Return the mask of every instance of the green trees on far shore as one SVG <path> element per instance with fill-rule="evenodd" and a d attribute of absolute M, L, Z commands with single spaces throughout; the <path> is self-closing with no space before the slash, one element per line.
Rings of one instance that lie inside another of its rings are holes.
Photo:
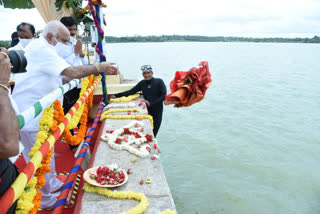
<path fill-rule="evenodd" d="M 120 43 L 143 42 L 251 42 L 280 43 L 320 43 L 320 37 L 316 36 L 312 38 L 260 38 L 238 37 L 212 37 L 202 36 L 180 35 L 163 35 L 161 36 L 146 36 L 118 37 L 106 36 L 105 39 L 107 43 Z M 0 40 L 0 47 L 4 47 L 9 48 L 11 41 Z M 81 39 L 85 42 L 84 38 Z M 89 41 L 91 40 L 89 37 Z"/>
<path fill-rule="evenodd" d="M 246 42 L 264 42 L 293 43 L 320 43 L 320 37 L 316 36 L 312 38 L 262 38 L 240 37 L 225 37 L 221 36 L 215 37 L 202 36 L 180 35 L 163 35 L 161 36 L 134 36 L 120 37 L 106 36 L 105 38 L 106 42 L 111 43 L 134 42 L 190 42 Z"/>

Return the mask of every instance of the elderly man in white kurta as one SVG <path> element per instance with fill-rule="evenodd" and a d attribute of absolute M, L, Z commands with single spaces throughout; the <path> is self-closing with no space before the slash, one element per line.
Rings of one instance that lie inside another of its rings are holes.
<path fill-rule="evenodd" d="M 73 67 L 71 66 L 57 54 L 55 47 L 57 44 L 67 46 L 70 39 L 70 34 L 66 27 L 58 21 L 50 21 L 45 27 L 43 31 L 43 35 L 38 39 L 31 42 L 26 49 L 25 55 L 28 63 L 26 68 L 27 72 L 23 74 L 23 78 L 19 78 L 20 81 L 16 82 L 15 88 L 13 92 L 13 97 L 19 108 L 20 112 L 24 111 L 35 103 L 40 99 L 62 85 L 63 78 L 66 77 L 68 79 L 82 78 L 93 74 L 98 75 L 100 71 L 110 75 L 117 74 L 117 70 L 113 65 L 113 63 L 101 63 L 95 66 L 93 65 L 88 65 Z M 46 183 L 41 190 L 42 196 L 41 208 L 45 208 L 52 207 L 55 203 L 63 185 L 56 177 L 54 156 L 52 156 L 50 165 L 51 167 L 51 172 L 45 175 Z M 39 130 L 39 120 L 43 114 L 41 114 L 24 126 L 20 133 L 22 142 L 25 148 L 23 154 L 27 162 L 30 160 L 28 154 L 30 151 L 36 140 L 36 135 Z M 62 95 L 60 100 L 62 100 Z"/>

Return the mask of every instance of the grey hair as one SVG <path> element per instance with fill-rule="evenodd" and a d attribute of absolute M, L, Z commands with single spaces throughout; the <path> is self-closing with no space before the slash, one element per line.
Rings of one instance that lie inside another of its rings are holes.
<path fill-rule="evenodd" d="M 53 20 L 53 21 L 48 22 L 45 27 L 42 33 L 43 37 L 46 37 L 48 33 L 52 33 L 54 37 L 57 33 L 58 33 L 60 29 L 66 28 L 61 22 L 57 20 Z"/>

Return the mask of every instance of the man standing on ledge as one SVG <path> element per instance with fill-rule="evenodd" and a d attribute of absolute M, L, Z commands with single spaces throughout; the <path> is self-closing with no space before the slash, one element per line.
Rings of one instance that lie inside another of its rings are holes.
<path fill-rule="evenodd" d="M 142 80 L 135 86 L 131 89 L 127 91 L 121 93 L 115 94 L 111 97 L 113 98 L 132 95 L 140 91 L 142 91 L 145 100 L 143 101 L 146 103 L 149 114 L 153 117 L 154 125 L 153 133 L 155 138 L 162 122 L 163 104 L 164 99 L 165 101 L 165 96 L 167 92 L 166 87 L 162 79 L 158 78 L 153 78 L 153 74 L 152 67 L 148 65 L 141 66 L 142 74 L 145 80 Z"/>

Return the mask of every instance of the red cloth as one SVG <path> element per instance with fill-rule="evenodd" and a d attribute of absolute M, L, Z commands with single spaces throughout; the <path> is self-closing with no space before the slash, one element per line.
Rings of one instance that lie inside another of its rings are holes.
<path fill-rule="evenodd" d="M 165 105 L 175 104 L 175 107 L 185 107 L 190 106 L 195 103 L 200 102 L 204 97 L 207 89 L 208 89 L 212 82 L 207 61 L 201 61 L 198 68 L 193 67 L 188 71 L 178 71 L 176 72 L 174 80 L 171 81 L 170 86 L 171 93 L 166 95 Z"/>

